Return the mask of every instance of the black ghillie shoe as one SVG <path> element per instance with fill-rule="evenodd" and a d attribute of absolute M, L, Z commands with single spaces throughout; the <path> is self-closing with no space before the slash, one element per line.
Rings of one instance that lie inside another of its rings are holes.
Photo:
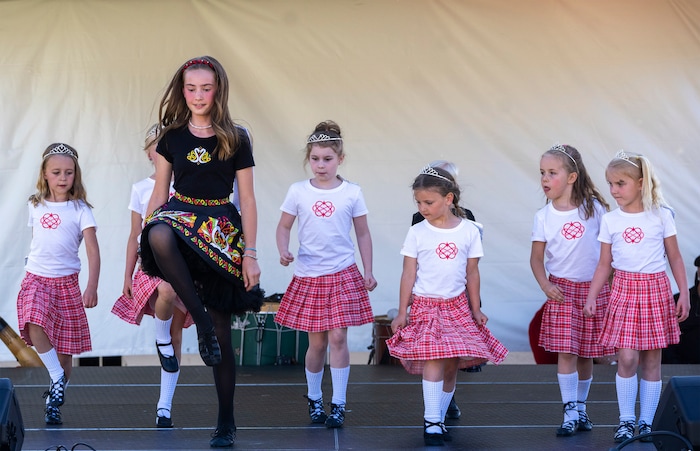
<path fill-rule="evenodd" d="M 567 421 L 564 421 L 558 429 L 557 428 L 556 435 L 559 437 L 567 437 L 575 435 L 578 429 L 578 420 L 571 420 Z M 563 405 L 563 411 L 565 415 L 570 410 L 577 411 L 577 407 L 575 402 L 569 402 Z"/>
<path fill-rule="evenodd" d="M 619 443 L 626 441 L 634 436 L 635 426 L 634 421 L 622 421 L 619 425 L 614 435 L 614 442 Z"/>
<path fill-rule="evenodd" d="M 49 398 L 47 404 L 53 407 L 58 407 L 63 405 L 65 400 L 64 397 L 65 392 L 65 388 L 67 381 L 64 374 L 58 381 L 51 383 L 49 389 L 43 394 L 43 398 Z"/>
<path fill-rule="evenodd" d="M 585 411 L 583 411 L 579 410 L 578 431 L 581 432 L 587 432 L 591 431 L 593 427 L 593 423 L 592 422 Z"/>
<path fill-rule="evenodd" d="M 202 333 L 198 333 L 199 352 L 204 363 L 208 366 L 213 366 L 218 365 L 221 361 L 221 352 L 217 337 L 216 336 L 213 326 L 209 331 Z"/>
<path fill-rule="evenodd" d="M 172 342 L 162 344 L 156 343 L 156 347 L 158 356 L 162 367 L 164 371 L 171 373 L 176 373 L 179 369 L 179 364 L 177 359 L 175 355 L 165 357 L 160 351 L 160 347 L 172 346 Z"/>
<path fill-rule="evenodd" d="M 45 423 L 48 425 L 58 425 L 62 424 L 62 420 L 61 413 L 58 407 L 53 406 L 49 405 L 46 405 L 45 412 Z"/>
<path fill-rule="evenodd" d="M 228 448 L 233 447 L 235 438 L 235 427 L 218 427 L 212 435 L 212 439 L 210 441 L 210 447 L 215 448 Z"/>
<path fill-rule="evenodd" d="M 313 400 L 309 398 L 305 395 L 308 401 L 308 407 L 310 419 L 313 424 L 323 424 L 326 422 L 327 416 L 324 410 L 323 405 L 323 401 L 321 397 L 317 400 Z"/>
<path fill-rule="evenodd" d="M 161 410 L 164 414 L 166 411 L 168 415 L 170 415 L 170 409 L 160 408 L 157 411 L 156 424 L 157 428 L 173 428 L 173 423 L 172 418 L 169 416 L 161 415 Z"/>
<path fill-rule="evenodd" d="M 638 435 L 646 434 L 650 434 L 652 432 L 652 428 L 651 425 L 647 424 L 648 423 L 641 421 L 643 422 L 639 422 L 638 429 Z M 644 437 L 639 438 L 640 443 L 641 442 L 652 442 L 653 440 L 653 436 L 646 436 Z"/>
<path fill-rule="evenodd" d="M 331 403 L 331 411 L 326 420 L 325 421 L 325 426 L 328 428 L 338 428 L 342 427 L 344 423 L 345 409 L 345 404 L 337 404 Z"/>
<path fill-rule="evenodd" d="M 450 442 L 453 440 L 449 430 L 446 427 L 444 423 L 441 423 L 442 432 L 443 434 L 443 438 L 444 442 Z"/>
<path fill-rule="evenodd" d="M 443 424 L 438 422 L 430 422 L 424 419 L 424 442 L 425 446 L 444 446 L 445 442 L 443 433 L 442 432 Z M 428 433 L 427 429 L 432 426 L 436 426 L 440 428 L 441 432 L 437 433 Z"/>

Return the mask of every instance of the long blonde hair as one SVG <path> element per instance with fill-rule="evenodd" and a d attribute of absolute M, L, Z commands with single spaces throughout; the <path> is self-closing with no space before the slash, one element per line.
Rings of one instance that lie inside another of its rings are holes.
<path fill-rule="evenodd" d="M 663 197 L 660 182 L 648 158 L 643 155 L 621 151 L 616 154 L 614 159 L 608 164 L 607 169 L 622 173 L 635 180 L 642 179 L 642 203 L 644 211 L 649 211 L 653 209 L 662 207 L 671 208 Z"/>

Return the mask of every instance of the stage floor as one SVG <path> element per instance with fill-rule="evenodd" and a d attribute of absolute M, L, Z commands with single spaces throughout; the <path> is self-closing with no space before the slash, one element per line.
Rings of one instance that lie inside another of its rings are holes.
<path fill-rule="evenodd" d="M 46 389 L 48 376 L 44 369 L 22 368 L 0 368 L 0 376 L 12 379 L 25 426 L 24 451 L 55 450 L 60 444 L 69 450 L 79 441 L 99 450 L 210 450 L 208 443 L 216 422 L 216 401 L 211 370 L 205 366 L 183 367 L 173 406 L 174 429 L 155 429 L 155 407 L 158 397 L 159 367 L 76 367 L 66 394 L 66 403 L 62 408 L 64 425 L 49 427 L 44 424 L 42 394 Z M 348 409 L 344 428 L 333 430 L 310 424 L 304 395 L 306 391 L 303 366 L 239 367 L 235 406 L 238 431 L 235 450 L 315 449 L 320 450 L 355 449 L 423 449 L 422 426 L 422 392 L 420 377 L 409 375 L 399 366 L 352 365 L 348 390 Z M 447 422 L 454 440 L 443 449 L 498 450 L 608 450 L 616 446 L 612 439 L 618 415 L 614 381 L 616 366 L 596 365 L 587 410 L 595 426 L 593 431 L 566 438 L 555 437 L 555 431 L 563 417 L 555 365 L 488 365 L 479 373 L 459 372 L 456 398 L 462 411 L 461 419 Z M 664 387 L 672 375 L 700 375 L 700 365 L 666 365 L 662 367 Z M 654 444 L 634 442 L 624 450 L 655 450 Z M 327 368 L 323 386 L 326 400 L 331 400 L 330 373 Z M 79 445 L 75 451 L 90 449 Z"/>

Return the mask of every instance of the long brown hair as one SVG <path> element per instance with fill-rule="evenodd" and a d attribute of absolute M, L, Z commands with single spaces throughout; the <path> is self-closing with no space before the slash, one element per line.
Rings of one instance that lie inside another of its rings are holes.
<path fill-rule="evenodd" d="M 191 117 L 191 112 L 188 107 L 183 93 L 184 85 L 184 75 L 186 71 L 194 69 L 203 69 L 212 71 L 215 75 L 216 91 L 214 98 L 214 104 L 210 112 L 213 130 L 218 140 L 217 146 L 212 153 L 222 160 L 230 159 L 237 149 L 239 142 L 239 133 L 240 128 L 231 118 L 228 106 L 229 84 L 227 75 L 222 65 L 214 58 L 210 56 L 202 56 L 188 60 L 179 67 L 166 89 L 159 108 L 159 122 L 163 128 L 158 138 L 160 140 L 169 130 L 184 127 Z"/>

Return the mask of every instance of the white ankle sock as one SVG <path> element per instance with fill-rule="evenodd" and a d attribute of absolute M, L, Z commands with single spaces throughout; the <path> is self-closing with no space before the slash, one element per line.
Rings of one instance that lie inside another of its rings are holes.
<path fill-rule="evenodd" d="M 170 418 L 170 411 L 172 408 L 172 401 L 176 387 L 180 372 L 179 370 L 173 373 L 164 371 L 162 368 L 161 371 L 160 397 L 157 405 L 157 409 L 167 409 L 168 411 L 166 416 Z"/>
<path fill-rule="evenodd" d="M 577 401 L 580 401 L 577 406 L 579 412 L 586 412 L 586 404 L 587 398 L 589 393 L 593 378 L 592 377 L 586 380 L 580 380 L 580 378 L 578 382 L 577 395 Z"/>
<path fill-rule="evenodd" d="M 342 405 L 346 404 L 346 395 L 350 369 L 350 365 L 344 368 L 337 368 L 331 367 L 332 387 L 332 403 L 338 405 Z"/>
<path fill-rule="evenodd" d="M 442 393 L 443 381 L 433 382 L 422 379 L 424 406 L 424 417 L 425 421 L 436 423 L 442 422 L 440 415 L 440 408 Z M 428 433 L 442 433 L 440 426 L 430 426 L 424 431 Z"/>
<path fill-rule="evenodd" d="M 616 388 L 619 410 L 619 418 L 620 422 L 627 421 L 635 421 L 635 407 L 637 395 L 637 375 L 628 378 L 624 378 L 616 374 Z"/>
<path fill-rule="evenodd" d="M 314 373 L 305 368 L 306 377 L 307 381 L 307 395 L 310 400 L 317 400 L 322 399 L 322 383 L 324 372 L 323 367 L 320 372 Z"/>
<path fill-rule="evenodd" d="M 571 402 L 575 405 L 577 400 L 578 374 L 579 373 L 575 372 L 570 374 L 564 374 L 558 373 L 557 376 L 559 383 L 562 400 L 565 405 Z M 571 421 L 578 421 L 578 411 L 576 408 L 570 409 L 564 408 L 564 422 Z"/>
<path fill-rule="evenodd" d="M 57 382 L 64 374 L 64 370 L 61 365 L 54 347 L 45 353 L 38 353 L 39 356 L 44 365 L 47 369 L 49 373 L 52 383 Z"/>
<path fill-rule="evenodd" d="M 644 422 L 649 425 L 652 425 L 653 421 L 660 398 L 662 383 L 661 381 L 649 381 L 642 379 L 640 381 L 639 393 L 640 399 L 640 408 L 639 423 Z"/>
<path fill-rule="evenodd" d="M 455 392 L 456 388 L 456 387 L 450 392 L 444 392 L 443 390 L 441 397 L 441 421 L 444 422 L 445 420 L 445 416 Z"/>

